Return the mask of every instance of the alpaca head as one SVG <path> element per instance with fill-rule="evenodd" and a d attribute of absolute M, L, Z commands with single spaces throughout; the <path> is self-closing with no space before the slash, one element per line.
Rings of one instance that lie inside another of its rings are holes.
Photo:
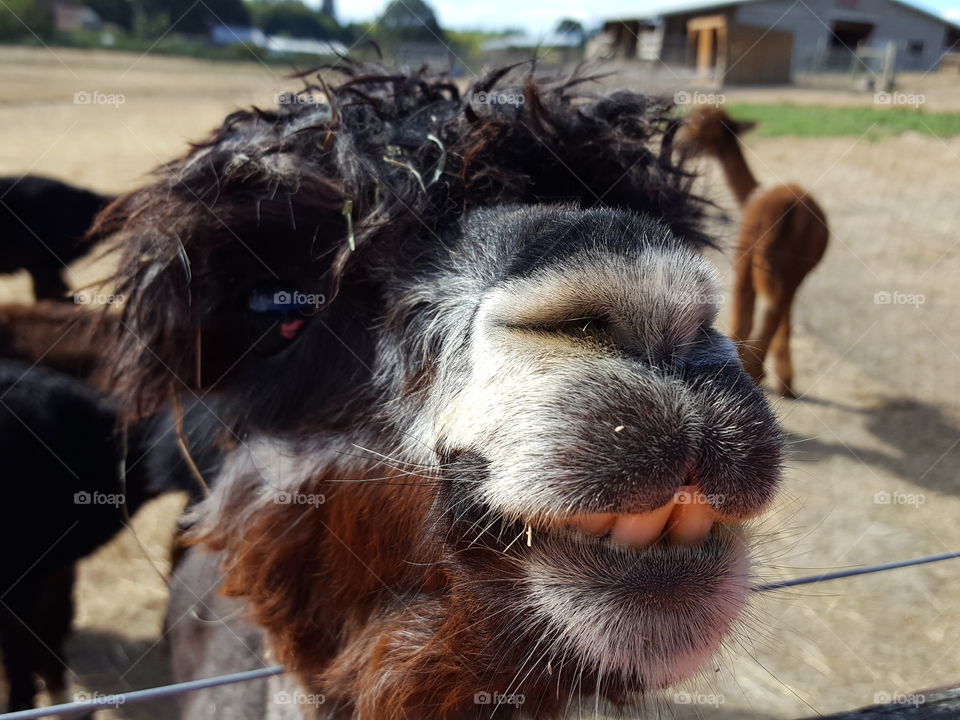
<path fill-rule="evenodd" d="M 558 713 L 579 693 L 618 704 L 687 676 L 703 664 L 734 624 L 748 593 L 747 537 L 741 523 L 767 505 L 778 483 L 781 438 L 762 395 L 740 368 L 733 346 L 713 328 L 719 290 L 714 272 L 700 256 L 699 203 L 688 194 L 688 175 L 672 162 L 670 108 L 643 96 L 623 94 L 588 102 L 573 101 L 568 84 L 496 88 L 497 74 L 464 100 L 450 87 L 416 78 L 363 73 L 313 100 L 232 115 L 212 138 L 166 168 L 159 184 L 121 199 L 100 220 L 122 247 L 121 285 L 127 297 L 114 383 L 128 408 L 148 412 L 184 386 L 214 391 L 240 445 L 227 459 L 212 496 L 198 510 L 195 538 L 226 554 L 226 592 L 244 596 L 281 660 L 309 686 L 364 716 L 453 718 L 482 716 L 484 698 L 516 694 L 531 717 Z M 479 94 L 524 100 L 502 105 L 477 102 Z"/>
<path fill-rule="evenodd" d="M 756 123 L 747 121 L 735 121 L 722 109 L 717 107 L 701 106 L 694 109 L 687 117 L 680 135 L 680 142 L 685 148 L 716 156 L 728 148 L 736 144 L 740 135 L 755 128 Z"/>

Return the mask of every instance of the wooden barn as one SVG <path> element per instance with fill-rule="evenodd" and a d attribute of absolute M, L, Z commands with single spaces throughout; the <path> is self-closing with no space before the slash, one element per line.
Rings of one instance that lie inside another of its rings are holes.
<path fill-rule="evenodd" d="M 728 84 L 787 83 L 791 81 L 791 67 L 793 47 L 793 33 L 785 30 L 764 28 L 738 23 L 725 14 L 692 17 L 686 24 L 687 58 L 692 58 L 700 77 L 714 77 Z"/>
<path fill-rule="evenodd" d="M 790 0 L 711 0 L 671 8 L 634 19 L 611 20 L 604 24 L 605 33 L 617 32 L 607 43 L 616 45 L 616 57 L 633 57 L 697 69 L 699 73 L 729 84 L 774 83 L 789 82 L 792 73 L 817 71 L 829 67 L 849 67 L 852 53 L 860 49 L 896 46 L 896 70 L 924 72 L 937 69 L 944 56 L 960 42 L 960 26 L 918 7 L 899 0 L 805 0 L 801 4 Z M 628 30 L 636 29 L 636 39 L 630 39 Z"/>

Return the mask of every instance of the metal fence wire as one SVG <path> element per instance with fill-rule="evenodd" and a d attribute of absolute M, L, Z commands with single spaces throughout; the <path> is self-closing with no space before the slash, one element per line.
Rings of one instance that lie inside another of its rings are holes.
<path fill-rule="evenodd" d="M 283 674 L 285 670 L 281 665 L 263 668 L 128 692 L 100 696 L 92 699 L 9 713 L 0 714 L 0 720 L 30 720 L 52 716 L 71 717 L 94 711 L 185 694 L 214 687 L 253 681 Z M 752 592 L 765 592 L 863 575 L 960 558 L 960 551 L 945 553 L 862 567 L 850 568 L 757 585 L 752 588 Z"/>

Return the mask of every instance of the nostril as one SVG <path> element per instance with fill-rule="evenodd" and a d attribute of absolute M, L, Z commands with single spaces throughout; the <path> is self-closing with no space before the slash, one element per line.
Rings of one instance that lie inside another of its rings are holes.
<path fill-rule="evenodd" d="M 627 370 L 618 377 L 600 373 L 572 388 L 562 397 L 568 425 L 577 432 L 559 450 L 569 488 L 576 491 L 582 507 L 596 512 L 643 513 L 659 508 L 672 499 L 678 488 L 687 482 L 699 453 L 700 431 L 699 415 L 689 402 L 679 383 L 661 374 L 639 371 L 621 362 L 611 367 Z M 585 397 L 591 393 L 606 400 L 600 411 L 588 404 L 567 400 Z"/>

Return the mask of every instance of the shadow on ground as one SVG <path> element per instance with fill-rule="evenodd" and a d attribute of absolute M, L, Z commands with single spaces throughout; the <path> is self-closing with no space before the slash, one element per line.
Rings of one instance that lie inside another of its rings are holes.
<path fill-rule="evenodd" d="M 792 432 L 785 434 L 790 459 L 811 462 L 841 456 L 889 471 L 910 484 L 943 493 L 960 494 L 960 481 L 955 470 L 960 462 L 960 426 L 944 414 L 939 407 L 901 396 L 887 398 L 875 407 L 865 408 L 838 406 L 828 401 L 820 401 L 815 398 L 800 400 L 849 411 L 865 417 L 865 428 L 883 445 L 883 449 L 860 447 L 836 440 L 829 436 L 808 437 Z"/>
<path fill-rule="evenodd" d="M 68 642 L 67 650 L 73 672 L 77 674 L 73 679 L 74 686 L 89 696 L 94 694 L 107 695 L 163 685 L 173 682 L 170 672 L 168 649 L 164 642 L 151 639 L 131 639 L 112 632 L 98 632 L 81 629 L 73 634 Z M 177 704 L 172 699 L 160 699 L 122 706 L 112 712 L 111 717 L 132 720 L 155 720 L 177 717 Z M 103 718 L 105 713 L 98 713 L 96 718 Z"/>

